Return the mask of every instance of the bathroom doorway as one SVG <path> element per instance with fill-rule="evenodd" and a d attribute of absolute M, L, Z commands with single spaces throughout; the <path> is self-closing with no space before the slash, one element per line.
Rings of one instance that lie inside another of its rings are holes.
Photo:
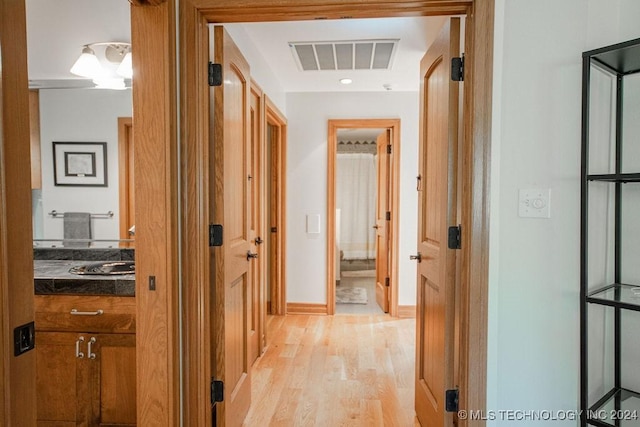
<path fill-rule="evenodd" d="M 328 161 L 328 179 L 327 248 L 328 254 L 327 289 L 329 313 L 379 314 L 388 313 L 396 317 L 398 308 L 397 269 L 398 237 L 398 193 L 396 189 L 398 181 L 400 138 L 400 119 L 358 119 L 354 120 L 329 120 Z"/>

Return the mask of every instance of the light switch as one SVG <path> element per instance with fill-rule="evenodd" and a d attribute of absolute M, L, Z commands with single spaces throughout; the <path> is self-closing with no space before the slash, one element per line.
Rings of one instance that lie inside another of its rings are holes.
<path fill-rule="evenodd" d="M 319 234 L 320 232 L 320 215 L 318 214 L 307 214 L 306 219 L 306 232 L 309 234 Z"/>
<path fill-rule="evenodd" d="M 550 199 L 551 189 L 521 189 L 519 192 L 519 216 L 526 218 L 550 218 Z"/>

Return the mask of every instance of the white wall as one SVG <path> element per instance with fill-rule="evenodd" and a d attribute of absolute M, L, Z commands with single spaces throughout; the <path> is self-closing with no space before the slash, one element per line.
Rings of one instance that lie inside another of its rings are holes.
<path fill-rule="evenodd" d="M 496 410 L 577 410 L 579 402 L 579 246 L 580 190 L 581 56 L 583 51 L 640 36 L 640 8 L 633 1 L 577 0 L 554 1 L 496 0 L 496 10 L 494 98 L 494 120 L 492 157 L 490 282 L 488 389 L 488 408 Z M 518 188 L 548 188 L 552 190 L 550 219 L 518 218 Z M 577 425 L 576 421 L 548 421 L 544 425 Z M 514 421 L 497 419 L 487 425 L 513 425 Z M 524 426 L 540 423 L 523 421 L 517 424 Z"/>
<path fill-rule="evenodd" d="M 132 117 L 132 102 L 130 90 L 119 91 L 90 89 L 42 89 L 40 93 L 41 143 L 42 167 L 42 200 L 44 215 L 44 239 L 57 239 L 63 237 L 62 218 L 54 219 L 46 213 L 54 210 L 61 212 L 69 211 L 80 212 L 103 213 L 114 210 L 115 216 L 109 219 L 93 219 L 93 239 L 119 239 L 118 136 L 117 117 Z M 108 187 L 62 187 L 54 185 L 52 141 L 107 142 L 108 180 Z"/>
<path fill-rule="evenodd" d="M 399 265 L 399 305 L 414 305 L 416 290 L 416 267 L 414 261 L 409 261 L 409 255 L 415 251 L 417 235 L 417 195 L 415 189 L 415 178 L 417 174 L 418 112 L 419 93 L 413 92 L 352 93 L 289 93 L 286 98 L 288 126 L 287 173 L 287 302 L 326 303 L 327 298 L 326 291 L 327 139 L 328 120 L 354 118 L 401 118 L 400 208 Z M 305 231 L 306 214 L 320 214 L 322 227 L 320 235 L 307 235 Z"/>
<path fill-rule="evenodd" d="M 227 31 L 249 63 L 251 76 L 254 81 L 258 84 L 263 91 L 275 104 L 282 113 L 286 115 L 286 95 L 272 68 L 275 64 L 270 64 L 256 47 L 248 34 L 242 24 L 225 24 L 224 26 Z"/>

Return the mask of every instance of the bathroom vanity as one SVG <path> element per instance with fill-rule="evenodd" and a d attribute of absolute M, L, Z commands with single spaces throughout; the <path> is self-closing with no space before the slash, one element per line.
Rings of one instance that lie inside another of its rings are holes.
<path fill-rule="evenodd" d="M 75 275 L 68 272 L 70 268 L 96 262 L 98 257 L 105 257 L 104 252 L 93 259 L 74 259 L 70 250 L 66 259 L 34 259 L 37 378 L 37 425 L 74 426 L 78 425 L 97 426 L 113 425 L 132 426 L 136 424 L 136 354 L 135 323 L 135 276 L 131 274 L 107 275 Z M 55 258 L 66 258 L 57 253 Z M 77 256 L 87 257 L 85 253 Z"/>

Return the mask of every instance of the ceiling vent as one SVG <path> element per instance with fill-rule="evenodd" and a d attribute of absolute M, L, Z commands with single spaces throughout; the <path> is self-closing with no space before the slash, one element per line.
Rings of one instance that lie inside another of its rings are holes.
<path fill-rule="evenodd" d="M 290 42 L 289 45 L 298 67 L 303 71 L 332 70 L 381 70 L 390 69 L 399 39 L 391 39 L 389 40 L 369 40 L 310 42 Z"/>

